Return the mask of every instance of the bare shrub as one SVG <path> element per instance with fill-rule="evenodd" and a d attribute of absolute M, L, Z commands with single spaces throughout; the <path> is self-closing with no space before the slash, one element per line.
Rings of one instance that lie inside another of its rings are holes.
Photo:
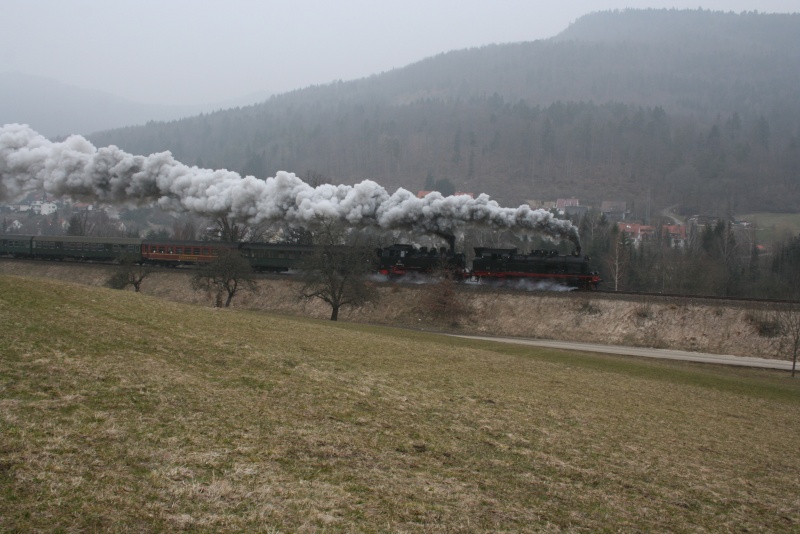
<path fill-rule="evenodd" d="M 115 289 L 122 290 L 126 289 L 129 285 L 133 287 L 135 292 L 140 292 L 142 281 L 153 273 L 153 269 L 149 266 L 136 264 L 134 261 L 128 258 L 119 259 L 119 265 L 112 276 L 108 279 L 105 285 L 110 288 Z"/>
<path fill-rule="evenodd" d="M 234 296 L 244 291 L 256 292 L 257 288 L 255 275 L 248 261 L 234 250 L 220 249 L 216 260 L 208 264 L 201 266 L 191 280 L 191 285 L 194 290 L 206 292 L 214 301 L 214 307 L 229 307 Z"/>
<path fill-rule="evenodd" d="M 577 311 L 582 314 L 587 315 L 601 315 L 602 311 L 600 307 L 596 304 L 589 298 L 584 297 L 577 300 L 576 303 Z"/>
<path fill-rule="evenodd" d="M 638 327 L 643 327 L 648 319 L 652 319 L 655 314 L 651 303 L 647 301 L 643 301 L 636 304 L 633 308 L 631 314 L 634 324 Z"/>
<path fill-rule="evenodd" d="M 472 306 L 458 290 L 458 284 L 448 276 L 442 275 L 436 283 L 426 287 L 420 302 L 422 306 L 431 317 L 438 322 L 446 324 L 453 327 L 459 326 L 460 321 L 466 316 L 470 314 Z"/>
<path fill-rule="evenodd" d="M 746 319 L 752 326 L 756 332 L 760 337 L 771 338 L 775 338 L 781 336 L 781 325 L 774 313 L 770 313 L 763 311 L 754 311 L 756 310 L 747 312 Z"/>
<path fill-rule="evenodd" d="M 634 315 L 637 319 L 643 320 L 654 317 L 654 312 L 652 307 L 649 302 L 644 302 L 635 306 L 633 311 Z"/>

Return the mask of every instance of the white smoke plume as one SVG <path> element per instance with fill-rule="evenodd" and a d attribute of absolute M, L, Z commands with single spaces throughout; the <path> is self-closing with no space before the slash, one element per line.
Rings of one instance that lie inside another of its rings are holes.
<path fill-rule="evenodd" d="M 43 190 L 55 196 L 119 204 L 142 204 L 154 202 L 166 210 L 185 211 L 204 216 L 227 216 L 251 223 L 281 221 L 298 226 L 310 226 L 320 217 L 337 219 L 356 227 L 375 227 L 386 230 L 405 230 L 450 237 L 468 225 L 528 233 L 539 233 L 553 237 L 570 239 L 579 247 L 577 230 L 570 222 L 557 219 L 545 210 L 533 210 L 526 205 L 515 208 L 504 208 L 484 194 L 474 199 L 466 195 L 444 197 L 438 193 L 432 193 L 421 199 L 402 188 L 391 194 L 378 184 L 367 180 L 352 186 L 325 184 L 314 188 L 291 173 L 281 171 L 265 180 L 225 170 L 211 170 L 188 166 L 174 159 L 169 151 L 145 156 L 129 154 L 115 146 L 96 148 L 83 137 L 74 135 L 61 142 L 51 142 L 26 125 L 8 124 L 0 128 L 0 201 L 17 199 L 32 191 Z"/>

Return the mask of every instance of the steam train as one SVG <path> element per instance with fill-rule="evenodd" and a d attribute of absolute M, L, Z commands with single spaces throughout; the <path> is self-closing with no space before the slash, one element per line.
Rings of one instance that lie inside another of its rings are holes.
<path fill-rule="evenodd" d="M 125 260 L 146 264 L 176 267 L 209 263 L 218 257 L 221 250 L 236 251 L 250 263 L 254 270 L 269 272 L 283 272 L 298 268 L 316 250 L 313 245 L 260 243 L 230 243 L 211 241 L 186 241 L 163 239 L 66 236 L 8 235 L 0 235 L 0 256 L 36 259 L 107 262 Z M 598 273 L 590 269 L 588 257 L 579 255 L 561 255 L 554 251 L 535 250 L 528 254 L 521 253 L 515 248 L 498 248 L 476 247 L 471 269 L 467 264 L 465 255 L 453 252 L 452 248 L 419 248 L 406 244 L 396 244 L 376 250 L 375 267 L 377 272 L 390 278 L 402 278 L 415 274 L 427 274 L 443 270 L 459 280 L 503 282 L 511 280 L 544 281 L 581 289 L 596 289 L 601 280 Z"/>

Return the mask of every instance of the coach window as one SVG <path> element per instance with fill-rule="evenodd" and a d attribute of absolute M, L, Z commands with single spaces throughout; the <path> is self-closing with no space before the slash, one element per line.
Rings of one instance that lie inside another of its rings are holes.
<path fill-rule="evenodd" d="M 203 250 L 203 255 L 209 255 L 209 249 L 205 248 Z"/>
<path fill-rule="evenodd" d="M 181 255 L 183 254 L 183 248 L 181 247 L 176 247 L 176 254 Z"/>
<path fill-rule="evenodd" d="M 200 255 L 200 249 L 198 248 L 194 248 L 193 250 L 193 254 L 196 255 Z"/>

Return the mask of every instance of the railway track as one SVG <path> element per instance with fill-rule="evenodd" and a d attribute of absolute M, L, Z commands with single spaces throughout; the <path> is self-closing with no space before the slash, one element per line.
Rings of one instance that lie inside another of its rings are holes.
<path fill-rule="evenodd" d="M 678 299 L 700 301 L 719 301 L 728 302 L 757 303 L 799 305 L 800 301 L 777 299 L 771 299 L 748 297 L 741 297 L 706 295 L 682 294 L 660 293 L 651 293 L 620 291 L 614 291 L 598 290 L 591 293 L 602 295 L 605 297 L 612 297 L 617 295 L 621 297 L 632 297 L 644 299 Z"/>

